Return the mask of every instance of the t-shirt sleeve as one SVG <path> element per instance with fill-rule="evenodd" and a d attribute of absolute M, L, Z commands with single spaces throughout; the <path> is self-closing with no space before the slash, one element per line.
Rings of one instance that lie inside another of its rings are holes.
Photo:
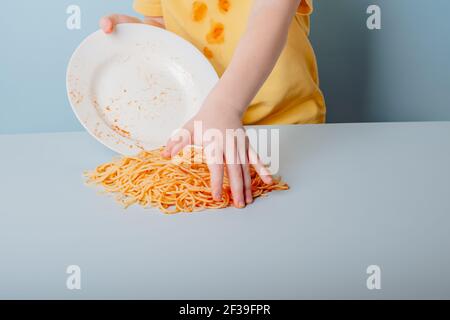
<path fill-rule="evenodd" d="M 300 4 L 297 10 L 297 13 L 303 15 L 310 15 L 313 11 L 313 0 L 301 0 Z"/>
<path fill-rule="evenodd" d="M 145 16 L 153 17 L 158 16 L 162 16 L 163 14 L 161 4 L 161 0 L 134 0 L 133 7 L 135 11 Z"/>

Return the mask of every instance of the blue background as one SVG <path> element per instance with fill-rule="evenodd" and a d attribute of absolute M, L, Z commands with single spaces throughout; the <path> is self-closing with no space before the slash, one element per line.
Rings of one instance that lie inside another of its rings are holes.
<path fill-rule="evenodd" d="M 326 96 L 328 108 L 328 122 L 411 121 L 450 120 L 450 0 L 315 0 L 315 14 L 312 18 L 312 41 L 318 57 L 322 89 Z M 3 1 L 0 16 L 0 36 L 2 42 L 0 76 L 0 133 L 71 131 L 81 129 L 68 104 L 65 88 L 65 71 L 70 55 L 84 37 L 97 29 L 98 19 L 103 15 L 116 12 L 132 14 L 131 1 L 85 0 L 47 0 L 43 1 L 23 0 L 19 1 Z M 382 30 L 369 31 L 366 26 L 366 9 L 371 4 L 378 4 L 382 10 Z M 81 30 L 67 30 L 66 25 L 66 8 L 73 3 L 81 8 Z"/>

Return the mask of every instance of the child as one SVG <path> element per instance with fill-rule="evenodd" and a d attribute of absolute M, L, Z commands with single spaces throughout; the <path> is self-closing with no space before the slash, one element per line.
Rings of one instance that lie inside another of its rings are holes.
<path fill-rule="evenodd" d="M 134 0 L 134 9 L 145 16 L 143 21 L 136 18 L 123 15 L 111 15 L 100 20 L 100 25 L 104 32 L 112 33 L 115 25 L 121 23 L 145 23 L 164 28 L 179 35 L 194 44 L 210 61 L 221 78 L 204 102 L 198 114 L 183 127 L 193 135 L 194 121 L 201 121 L 203 130 L 216 129 L 224 134 L 228 129 L 243 130 L 243 124 L 284 124 L 323 123 L 325 119 L 325 103 L 318 85 L 318 74 L 314 53 L 309 41 L 309 16 L 313 9 L 311 0 Z M 249 158 L 256 158 L 251 153 L 251 148 L 245 147 L 245 154 L 240 153 L 240 146 L 227 142 L 221 150 L 230 182 L 234 205 L 240 209 L 252 202 L 251 183 L 249 171 Z M 207 161 L 211 174 L 211 186 L 213 198 L 217 200 L 221 199 L 224 168 L 222 163 Z M 174 156 L 188 143 L 185 139 L 179 140 L 170 138 L 163 154 L 167 157 Z M 272 183 L 272 176 L 259 161 L 250 161 L 265 183 Z M 204 145 L 217 141 L 197 141 L 193 140 L 195 144 Z"/>

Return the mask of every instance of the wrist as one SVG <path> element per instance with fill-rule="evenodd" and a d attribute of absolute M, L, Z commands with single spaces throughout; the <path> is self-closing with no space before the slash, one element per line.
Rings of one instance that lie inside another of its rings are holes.
<path fill-rule="evenodd" d="M 243 113 L 245 112 L 237 108 L 231 103 L 225 99 L 224 100 L 210 99 L 212 100 L 207 99 L 203 105 L 200 110 L 201 113 L 214 115 L 216 117 L 220 117 L 224 119 L 242 119 Z"/>
<path fill-rule="evenodd" d="M 243 115 L 247 108 L 247 104 L 239 100 L 236 95 L 228 94 L 224 94 L 215 89 L 213 90 L 206 99 L 203 104 L 202 109 L 203 109 L 220 114 L 227 113 L 225 114 L 235 116 L 241 118 Z"/>

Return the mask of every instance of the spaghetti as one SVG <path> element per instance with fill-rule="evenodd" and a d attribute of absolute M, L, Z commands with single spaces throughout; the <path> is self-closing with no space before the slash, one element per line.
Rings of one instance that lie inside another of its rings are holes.
<path fill-rule="evenodd" d="M 190 152 L 181 152 L 175 161 L 171 159 L 164 159 L 161 155 L 161 149 L 150 151 L 144 151 L 133 157 L 123 157 L 101 165 L 94 170 L 85 173 L 87 183 L 102 186 L 107 193 L 115 194 L 117 201 L 126 207 L 136 203 L 145 207 L 155 207 L 167 214 L 173 214 L 181 212 L 193 212 L 208 209 L 226 208 L 232 205 L 232 195 L 228 179 L 225 173 L 221 201 L 215 201 L 212 196 L 210 188 L 210 175 L 207 164 L 201 158 L 198 151 Z M 254 199 L 274 190 L 288 190 L 288 185 L 278 180 L 269 185 L 265 184 L 252 166 L 250 170 L 252 182 L 251 188 Z"/>

